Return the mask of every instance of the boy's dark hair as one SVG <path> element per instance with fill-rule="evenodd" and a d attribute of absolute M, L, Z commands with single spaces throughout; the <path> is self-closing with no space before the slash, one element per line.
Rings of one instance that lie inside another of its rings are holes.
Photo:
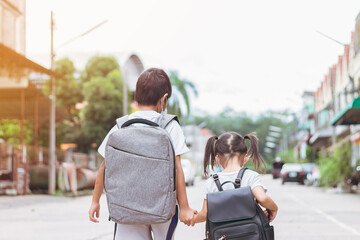
<path fill-rule="evenodd" d="M 139 77 L 136 86 L 135 97 L 135 101 L 140 105 L 156 105 L 159 100 L 164 94 L 168 93 L 168 98 L 170 98 L 172 91 L 171 83 L 169 78 L 167 74 L 161 69 L 155 68 L 150 68 L 142 73 Z"/>
<path fill-rule="evenodd" d="M 261 172 L 266 172 L 266 165 L 259 152 L 258 145 L 258 140 L 255 133 L 251 133 L 243 136 L 235 132 L 226 132 L 219 136 L 213 136 L 208 139 L 205 150 L 204 159 L 204 173 L 206 177 L 208 174 L 207 170 L 210 162 L 212 170 L 215 164 L 215 156 L 218 154 L 222 156 L 225 161 L 236 156 L 240 157 L 240 165 L 243 166 L 244 164 L 244 158 L 246 154 L 253 159 L 253 164 L 256 171 L 261 170 Z M 250 147 L 247 147 L 246 140 L 250 140 Z"/>

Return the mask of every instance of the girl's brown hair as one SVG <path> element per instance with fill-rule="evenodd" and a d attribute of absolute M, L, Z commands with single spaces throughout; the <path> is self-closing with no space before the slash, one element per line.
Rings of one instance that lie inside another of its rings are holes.
<path fill-rule="evenodd" d="M 220 155 L 224 161 L 226 161 L 236 156 L 241 160 L 240 165 L 243 166 L 244 162 L 245 155 L 246 155 L 253 159 L 253 164 L 256 171 L 261 170 L 263 173 L 266 169 L 266 165 L 259 152 L 258 145 L 258 140 L 255 133 L 251 133 L 243 136 L 235 132 L 227 132 L 217 137 L 218 136 L 213 136 L 208 139 L 205 149 L 204 160 L 204 173 L 206 177 L 208 174 L 207 170 L 210 162 L 212 170 L 215 164 L 215 156 Z M 245 140 L 250 140 L 250 145 L 249 150 Z"/>

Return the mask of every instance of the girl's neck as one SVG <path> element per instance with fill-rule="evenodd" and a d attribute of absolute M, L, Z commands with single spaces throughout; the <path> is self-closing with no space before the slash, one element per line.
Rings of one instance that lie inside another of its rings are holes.
<path fill-rule="evenodd" d="M 227 162 L 226 166 L 225 166 L 223 171 L 221 172 L 235 172 L 240 170 L 241 168 L 240 161 L 239 157 L 234 157 L 230 159 Z"/>

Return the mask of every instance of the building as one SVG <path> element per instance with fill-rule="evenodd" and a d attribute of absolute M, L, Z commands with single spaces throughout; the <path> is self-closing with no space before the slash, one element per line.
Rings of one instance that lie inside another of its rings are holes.
<path fill-rule="evenodd" d="M 303 106 L 299 115 L 298 132 L 296 136 L 297 141 L 297 145 L 296 145 L 294 154 L 297 162 L 298 159 L 311 161 L 313 158 L 313 156 L 308 156 L 307 151 L 310 137 L 311 137 L 315 130 L 314 111 L 314 93 L 309 91 L 305 91 L 302 96 L 303 102 Z"/>
<path fill-rule="evenodd" d="M 331 122 L 332 126 L 348 126 L 348 133 L 346 136 L 345 140 L 351 142 L 352 150 L 351 165 L 354 166 L 360 162 L 360 53 L 360 12 L 356 19 L 355 28 L 355 32 L 352 33 L 350 45 L 345 46 L 344 56 L 339 57 L 339 61 L 335 89 L 336 94 L 335 97 L 335 115 Z"/>
<path fill-rule="evenodd" d="M 0 43 L 6 46 L 20 54 L 25 55 L 25 48 L 26 44 L 25 39 L 25 14 L 26 0 L 0 0 Z"/>
<path fill-rule="evenodd" d="M 313 97 L 314 105 L 314 111 L 311 115 L 310 111 L 303 111 L 301 115 L 300 128 L 298 135 L 300 140 L 296 150 L 300 151 L 300 157 L 304 156 L 301 147 L 305 144 L 306 134 L 304 130 L 308 129 L 309 135 L 308 144 L 311 146 L 313 157 L 317 157 L 317 153 L 324 150 L 332 152 L 336 147 L 344 143 L 351 143 L 352 149 L 352 158 L 348 159 L 352 166 L 359 164 L 360 158 L 360 53 L 360 12 L 356 19 L 355 30 L 351 35 L 351 40 L 349 45 L 345 45 L 343 54 L 338 57 L 338 62 L 330 67 L 319 87 L 314 93 Z M 304 109 L 309 106 L 304 98 Z M 307 126 L 307 120 L 314 119 L 309 122 L 311 126 Z"/>
<path fill-rule="evenodd" d="M 34 127 L 34 157 L 36 160 L 38 149 L 37 138 L 39 127 L 38 120 L 41 118 L 46 119 L 49 114 L 49 100 L 35 84 L 29 80 L 29 75 L 33 73 L 39 74 L 52 75 L 51 71 L 33 62 L 25 57 L 26 51 L 25 46 L 25 20 L 26 0 L 0 0 L 0 120 L 5 119 L 15 119 L 19 121 L 21 132 L 20 146 L 7 146 L 3 139 L 1 142 L 0 151 L 0 193 L 24 194 L 27 192 L 28 180 L 28 158 L 26 148 L 24 144 L 24 121 L 27 120 L 33 123 Z"/>

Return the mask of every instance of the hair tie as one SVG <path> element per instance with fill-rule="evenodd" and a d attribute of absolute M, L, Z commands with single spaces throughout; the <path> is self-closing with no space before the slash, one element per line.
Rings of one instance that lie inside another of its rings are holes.
<path fill-rule="evenodd" d="M 218 137 L 216 136 L 214 136 L 214 144 L 213 149 L 214 147 L 214 153 L 216 149 L 216 144 L 218 140 Z"/>

